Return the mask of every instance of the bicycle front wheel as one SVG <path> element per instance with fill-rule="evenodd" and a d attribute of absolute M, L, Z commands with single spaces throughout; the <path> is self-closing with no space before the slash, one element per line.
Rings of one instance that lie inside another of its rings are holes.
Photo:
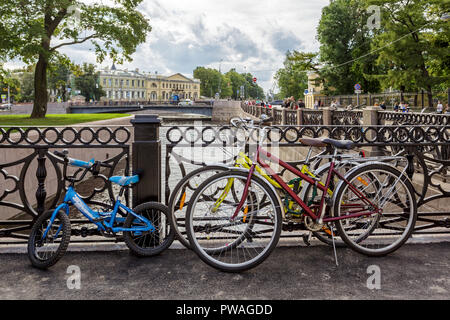
<path fill-rule="evenodd" d="M 63 210 L 59 210 L 52 224 L 51 219 L 54 211 L 47 211 L 38 217 L 31 230 L 28 242 L 28 256 L 33 266 L 40 269 L 46 269 L 52 266 L 58 262 L 67 250 L 70 241 L 71 233 L 71 226 L 69 218 Z M 43 236 L 47 228 L 48 229 L 45 239 Z"/>
<path fill-rule="evenodd" d="M 350 184 L 343 183 L 336 192 L 334 207 L 334 217 L 341 217 L 349 216 L 348 218 L 336 221 L 338 232 L 347 245 L 356 251 L 369 256 L 383 256 L 396 250 L 406 242 L 413 231 L 417 217 L 417 206 L 413 187 L 409 179 L 394 167 L 383 164 L 370 164 L 356 169 L 345 178 Z"/>
<path fill-rule="evenodd" d="M 206 180 L 194 193 L 187 211 L 186 220 L 186 229 L 189 241 L 193 249 L 202 260 L 214 268 L 227 272 L 241 272 L 255 267 L 264 261 L 276 246 L 280 237 L 282 220 L 281 209 L 273 191 L 264 181 L 254 175 L 251 179 L 246 197 L 244 193 L 248 176 L 247 172 L 231 171 L 217 174 Z M 243 203 L 242 207 L 237 213 L 236 211 L 242 199 Z"/>

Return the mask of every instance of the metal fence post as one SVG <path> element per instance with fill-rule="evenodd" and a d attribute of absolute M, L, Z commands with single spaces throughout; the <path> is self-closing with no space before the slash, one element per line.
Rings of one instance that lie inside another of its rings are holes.
<path fill-rule="evenodd" d="M 132 166 L 134 171 L 140 174 L 141 181 L 134 187 L 132 201 L 134 207 L 146 201 L 154 201 L 161 202 L 161 143 L 159 133 L 161 122 L 157 115 L 136 115 L 131 122 L 134 128 L 134 141 L 132 145 Z"/>
<path fill-rule="evenodd" d="M 366 138 L 370 141 L 376 141 L 377 137 L 377 131 L 376 129 L 379 124 L 379 117 L 378 113 L 379 109 L 378 107 L 367 107 L 363 109 L 363 125 L 365 130 L 368 130 L 370 128 L 375 128 L 375 130 L 369 130 L 366 134 Z M 364 148 L 369 154 L 369 156 L 376 156 L 380 155 L 380 151 L 378 147 L 366 147 Z"/>

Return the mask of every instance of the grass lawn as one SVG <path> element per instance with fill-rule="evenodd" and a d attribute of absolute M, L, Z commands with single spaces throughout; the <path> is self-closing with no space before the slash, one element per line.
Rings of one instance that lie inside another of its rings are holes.
<path fill-rule="evenodd" d="M 72 125 L 83 123 L 90 122 L 113 119 L 118 118 L 130 116 L 129 114 L 52 114 L 48 114 L 45 118 L 41 119 L 31 119 L 29 115 L 0 115 L 0 128 L 3 128 L 17 126 L 23 127 L 38 126 L 45 126 L 52 127 Z"/>

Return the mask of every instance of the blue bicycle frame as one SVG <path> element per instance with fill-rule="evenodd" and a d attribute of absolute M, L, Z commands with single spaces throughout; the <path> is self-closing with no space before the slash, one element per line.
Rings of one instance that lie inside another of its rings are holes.
<path fill-rule="evenodd" d="M 62 204 L 55 209 L 51 217 L 50 222 L 45 231 L 41 239 L 45 239 L 55 219 L 57 214 L 60 210 L 64 210 L 67 215 L 69 215 L 69 209 L 72 204 L 91 222 L 96 225 L 100 232 L 110 230 L 114 233 L 121 232 L 135 232 L 137 236 L 144 232 L 148 232 L 149 231 L 154 232 L 156 229 L 149 220 L 137 214 L 129 208 L 121 203 L 119 199 L 116 200 L 113 211 L 109 212 L 97 212 L 92 210 L 76 192 L 72 186 L 69 186 Z M 120 208 L 123 209 L 145 224 L 147 226 L 139 226 L 130 228 L 114 227 L 113 226 L 116 221 L 124 222 L 126 218 L 117 217 L 117 214 Z M 62 226 L 60 226 L 55 235 L 56 239 Z"/>

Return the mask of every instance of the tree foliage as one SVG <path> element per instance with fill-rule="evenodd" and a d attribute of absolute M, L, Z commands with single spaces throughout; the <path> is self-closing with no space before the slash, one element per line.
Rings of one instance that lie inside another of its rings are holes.
<path fill-rule="evenodd" d="M 264 92 L 262 88 L 253 82 L 254 75 L 247 73 L 238 73 L 234 68 L 222 75 L 218 70 L 204 67 L 197 67 L 194 71 L 194 78 L 201 80 L 201 95 L 203 96 L 212 97 L 220 91 L 220 98 L 228 98 L 239 99 L 241 94 L 240 90 L 243 85 L 244 88 L 245 98 L 264 99 Z"/>
<path fill-rule="evenodd" d="M 149 22 L 137 9 L 142 0 L 110 0 L 108 5 L 90 1 L 86 2 L 74 0 L 9 0 L 0 2 L 0 40 L 0 56 L 9 59 L 19 59 L 29 65 L 36 64 L 35 75 L 35 102 L 31 117 L 41 117 L 45 116 L 48 97 L 47 90 L 47 70 L 50 65 L 68 60 L 57 51 L 64 47 L 78 44 L 89 43 L 94 49 L 99 63 L 108 57 L 117 62 L 130 60 L 138 45 L 146 40 L 147 33 L 151 30 Z"/>
<path fill-rule="evenodd" d="M 404 91 L 419 91 L 423 89 L 427 92 L 430 105 L 432 105 L 432 91 L 443 91 L 450 86 L 450 22 L 440 19 L 445 13 L 450 13 L 450 0 L 333 0 L 323 9 L 321 18 L 317 31 L 321 49 L 316 53 L 292 51 L 287 56 L 287 60 L 291 61 L 298 70 L 317 73 L 325 89 L 325 94 L 349 94 L 353 92 L 355 83 L 361 83 L 364 91 L 374 93 L 389 89 Z M 288 95 L 288 85 L 297 83 L 295 72 L 288 73 L 286 66 L 276 74 L 283 95 Z M 380 9 L 380 24 L 378 28 L 368 28 L 373 14 L 369 9 L 375 6 Z"/>
<path fill-rule="evenodd" d="M 392 87 L 408 91 L 418 91 L 424 88 L 428 93 L 429 105 L 433 105 L 432 90 L 450 86 L 449 68 L 450 62 L 450 26 L 448 21 L 444 21 L 440 18 L 450 9 L 450 1 L 420 0 L 366 0 L 367 5 L 380 5 L 382 12 L 382 31 L 373 38 L 372 49 L 380 51 L 376 62 L 379 66 L 383 66 L 386 72 L 375 75 L 380 82 L 383 88 Z"/>
<path fill-rule="evenodd" d="M 308 88 L 308 82 L 307 69 L 313 66 L 313 55 L 303 54 L 295 51 L 293 52 L 287 52 L 284 63 L 284 67 L 278 70 L 275 76 L 275 80 L 277 81 L 281 97 L 289 97 L 293 96 L 295 99 L 304 98 L 304 90 Z"/>
<path fill-rule="evenodd" d="M 100 97 L 105 96 L 105 93 L 102 88 L 100 84 L 100 77 L 99 72 L 95 72 L 95 65 L 91 64 L 84 63 L 82 69 L 81 74 L 75 78 L 75 88 L 81 92 L 81 95 L 85 97 L 87 101 L 91 100 L 95 101 L 96 100 L 100 100 Z"/>

